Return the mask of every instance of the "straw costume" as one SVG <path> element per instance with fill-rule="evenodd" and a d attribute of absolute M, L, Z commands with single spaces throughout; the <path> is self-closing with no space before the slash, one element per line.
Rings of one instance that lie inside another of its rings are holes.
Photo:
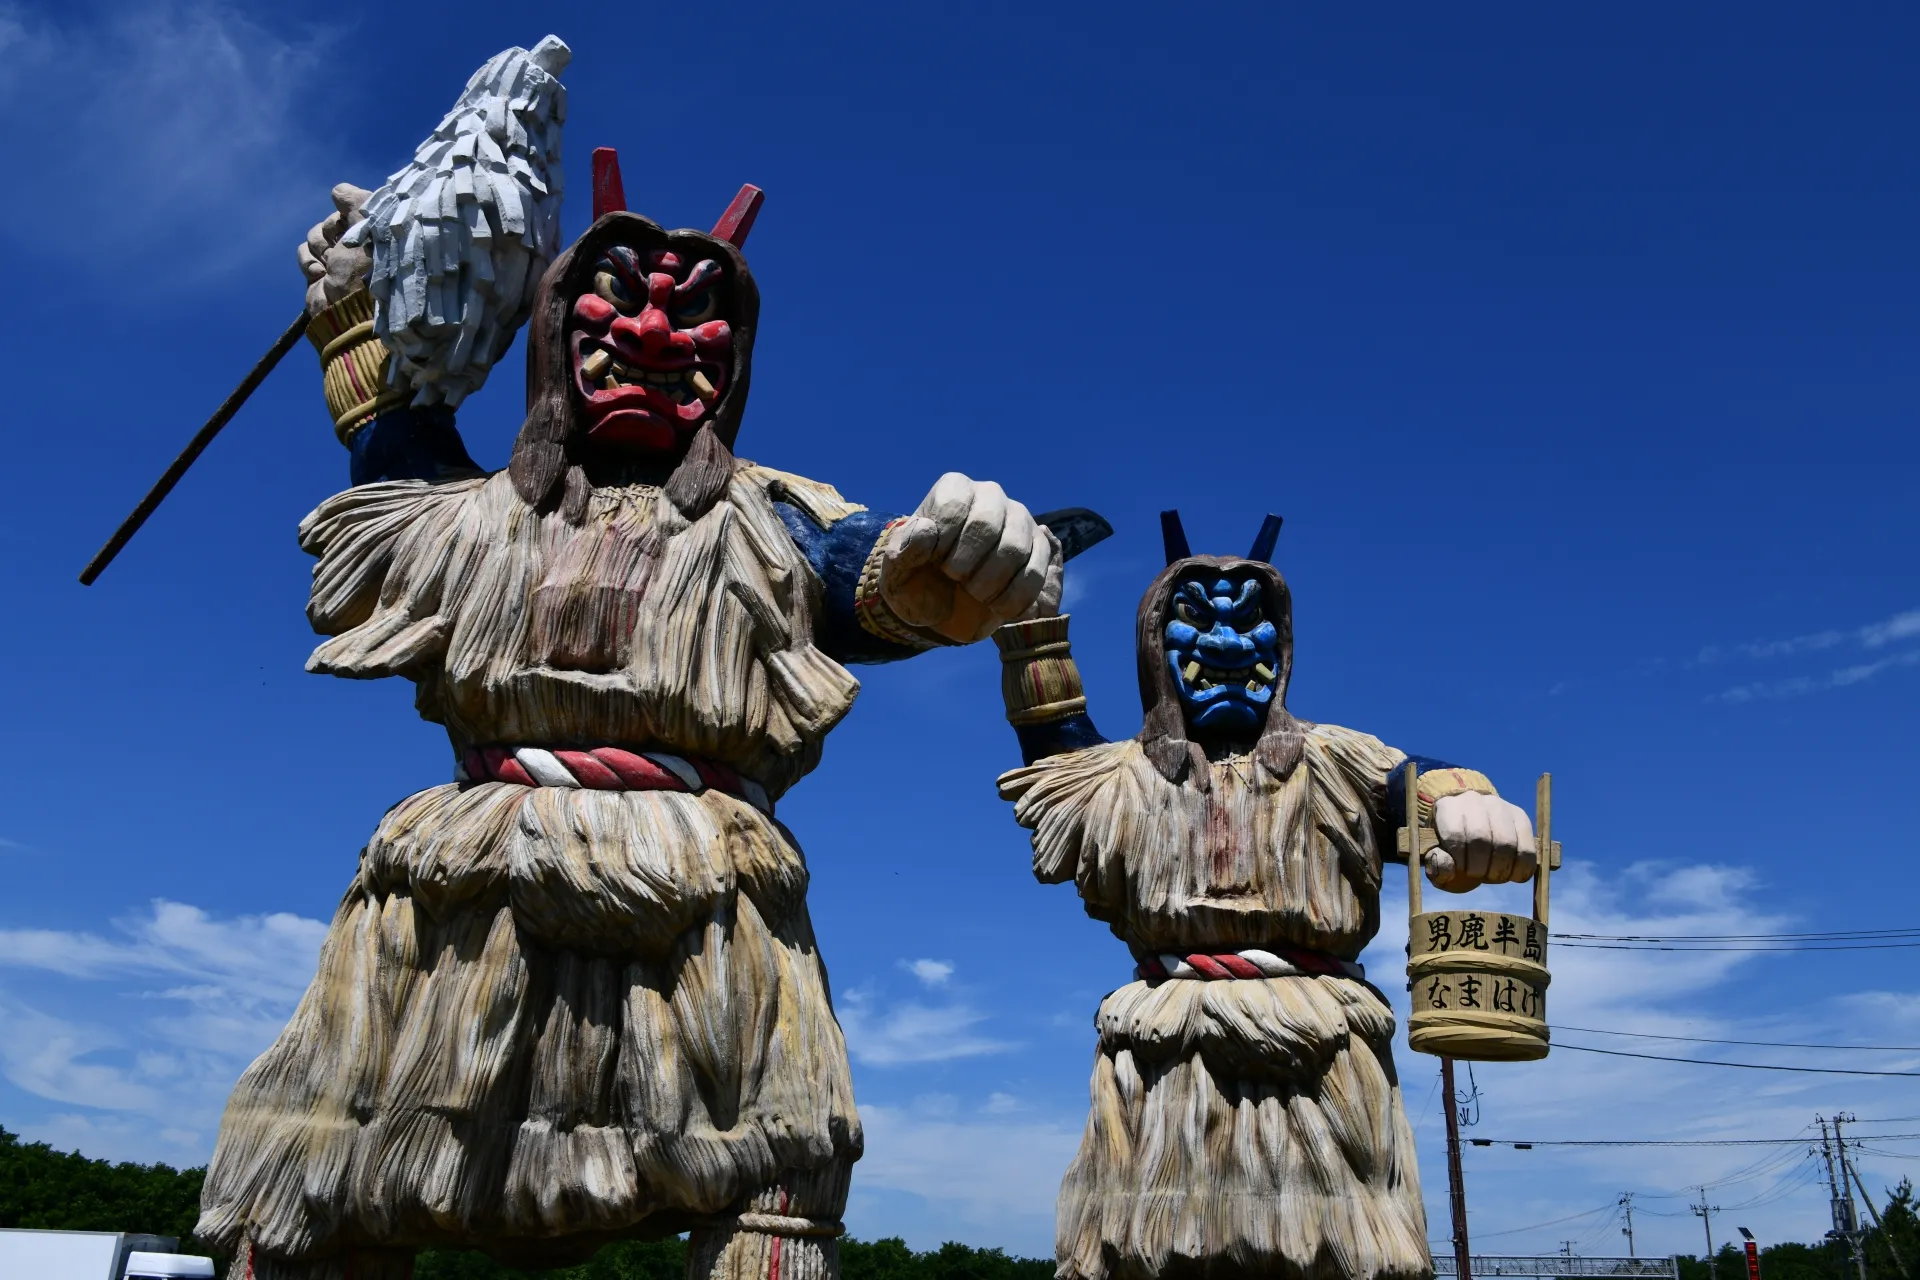
<path fill-rule="evenodd" d="M 571 248 L 557 252 L 560 42 L 490 61 L 414 164 L 372 194 L 345 186 L 302 252 L 330 411 L 350 453 L 353 484 L 301 522 L 300 544 L 317 558 L 308 617 L 325 639 L 307 665 L 323 675 L 413 680 L 420 714 L 448 731 L 454 776 L 398 802 L 378 824 L 332 922 L 313 983 L 285 1031 L 235 1086 L 207 1177 L 199 1235 L 235 1253 L 236 1278 L 403 1277 L 419 1246 L 479 1247 L 516 1266 L 576 1262 L 608 1240 L 692 1232 L 692 1276 L 817 1280 L 837 1275 L 839 1219 L 862 1141 L 844 1044 L 806 908 L 807 864 L 775 806 L 812 767 L 860 688 L 848 664 L 894 660 L 974 638 L 1059 596 L 1059 544 L 995 486 L 949 474 L 911 518 L 875 514 L 815 481 L 753 465 L 731 452 L 748 389 L 759 296 L 740 250 L 759 197 L 748 187 L 713 232 L 669 231 L 620 208 L 620 174 L 609 152 L 596 175 L 595 222 Z M 452 413 L 529 315 L 527 418 L 505 471 L 483 473 L 463 448 Z"/>
<path fill-rule="evenodd" d="M 1298 720 L 1284 706 L 1293 657 L 1290 592 L 1269 559 L 1280 522 L 1272 517 L 1249 558 L 1194 557 L 1170 512 L 1167 567 L 1147 590 L 1137 613 L 1137 661 L 1145 724 L 1137 737 L 1109 743 L 1091 725 L 1062 617 L 1014 623 L 999 631 L 1007 706 L 1029 764 L 999 778 L 1000 793 L 1032 836 L 1034 874 L 1044 883 L 1073 882 L 1092 917 L 1106 922 L 1137 958 L 1136 978 L 1101 1002 L 1089 1124 L 1059 1193 L 1056 1253 L 1060 1280 L 1145 1280 L 1149 1277 L 1279 1277 L 1412 1280 L 1432 1274 L 1417 1164 L 1390 1048 L 1395 1016 L 1356 961 L 1378 928 L 1382 854 L 1402 817 L 1392 797 L 1407 755 L 1361 732 Z M 1531 827 L 1478 773 L 1421 759 L 1422 807 L 1436 805 L 1446 853 L 1431 855 L 1428 872 L 1445 889 L 1531 875 Z"/>

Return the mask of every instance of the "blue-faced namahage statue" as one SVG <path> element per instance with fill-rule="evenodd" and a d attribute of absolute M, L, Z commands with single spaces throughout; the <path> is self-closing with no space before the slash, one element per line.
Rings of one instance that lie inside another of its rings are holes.
<path fill-rule="evenodd" d="M 1000 792 L 1032 835 L 1034 873 L 1043 883 L 1073 882 L 1090 916 L 1107 923 L 1138 960 L 1134 979 L 1101 1002 L 1089 1121 L 1058 1198 L 1056 1249 L 1059 1280 L 1255 1280 L 1419 1280 L 1432 1274 L 1415 1152 L 1391 1055 L 1394 1014 L 1356 962 L 1378 928 L 1383 856 L 1403 822 L 1405 754 L 1362 732 L 1295 719 L 1285 705 L 1294 652 L 1290 590 L 1270 561 L 1280 521 L 1270 516 L 1247 558 L 1191 555 L 1176 512 L 1164 516 L 1168 563 L 1139 604 L 1135 642 L 1144 724 L 1138 736 L 1109 743 L 1092 726 L 1063 616 L 1019 621 L 998 630 L 1006 705 L 1028 764 L 999 778 Z M 1532 877 L 1535 859 L 1532 823 L 1479 773 L 1416 757 L 1419 803 L 1441 844 L 1426 857 L 1427 878 L 1448 891 Z"/>

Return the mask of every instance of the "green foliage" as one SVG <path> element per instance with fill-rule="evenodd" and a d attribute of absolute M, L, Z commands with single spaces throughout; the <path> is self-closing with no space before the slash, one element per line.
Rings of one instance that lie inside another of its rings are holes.
<path fill-rule="evenodd" d="M 205 1170 L 93 1160 L 40 1143 L 22 1143 L 16 1135 L 0 1127 L 0 1227 L 140 1232 L 181 1238 L 183 1248 L 212 1252 L 192 1239 Z M 872 1241 L 842 1240 L 842 1280 L 1051 1280 L 1054 1264 L 1049 1260 L 1010 1257 L 1001 1249 L 978 1249 L 950 1242 L 933 1251 L 916 1253 L 897 1237 Z M 537 1272 L 509 1270 L 479 1253 L 431 1250 L 419 1255 L 414 1280 L 511 1280 L 514 1276 L 554 1280 L 683 1280 L 686 1256 L 684 1240 L 612 1243 L 580 1266 Z M 1879 1205 L 1884 1229 L 1870 1230 L 1866 1240 L 1868 1280 L 1903 1280 L 1895 1252 L 1914 1280 L 1920 1280 L 1920 1214 L 1911 1182 L 1903 1181 Z M 1788 1243 L 1771 1244 L 1760 1252 L 1762 1280 L 1858 1280 L 1848 1249 L 1838 1242 Z M 1746 1280 L 1744 1253 L 1731 1243 L 1718 1250 L 1714 1280 Z M 1680 1256 L 1681 1280 L 1711 1280 L 1705 1259 Z"/>
<path fill-rule="evenodd" d="M 183 1248 L 211 1252 L 191 1239 L 205 1170 L 93 1160 L 40 1143 L 22 1143 L 16 1135 L 0 1127 L 0 1227 L 140 1232 L 181 1238 Z M 930 1252 L 915 1253 L 898 1237 L 872 1241 L 842 1240 L 842 1280 L 1051 1280 L 1054 1264 L 1049 1260 L 1010 1257 L 1001 1249 L 978 1249 L 950 1242 Z M 613 1243 L 579 1266 L 533 1273 L 505 1268 L 480 1253 L 430 1250 L 419 1255 L 414 1280 L 511 1280 L 520 1277 L 548 1280 L 683 1280 L 687 1246 L 683 1240 Z M 1911 1182 L 1904 1180 L 1878 1203 L 1883 1225 L 1866 1236 L 1868 1280 L 1903 1280 L 1895 1253 L 1913 1280 L 1920 1280 L 1920 1214 Z M 1849 1250 L 1839 1242 L 1773 1244 L 1760 1251 L 1762 1280 L 1858 1280 Z M 1730 1242 L 1718 1250 L 1712 1276 L 1704 1258 L 1680 1256 L 1681 1280 L 1747 1280 L 1744 1253 Z"/>
<path fill-rule="evenodd" d="M 870 1242 L 842 1239 L 842 1280 L 1051 1280 L 1055 1265 L 1049 1260 L 1011 1258 L 1001 1249 L 977 1249 L 951 1242 L 932 1252 L 914 1253 L 897 1237 Z M 413 1280 L 506 1280 L 515 1276 L 544 1280 L 683 1280 L 686 1254 L 685 1241 L 674 1240 L 620 1243 L 604 1247 L 590 1262 L 574 1267 L 538 1272 L 518 1271 L 503 1267 L 477 1252 L 423 1251 L 416 1264 Z"/>
<path fill-rule="evenodd" d="M 1887 1202 L 1879 1206 L 1884 1230 L 1876 1230 L 1869 1236 L 1866 1247 L 1870 1277 L 1888 1276 L 1898 1280 L 1900 1270 L 1895 1261 L 1896 1253 L 1909 1275 L 1920 1277 L 1920 1215 L 1914 1207 L 1914 1189 L 1909 1178 L 1904 1180 L 1888 1194 Z"/>
<path fill-rule="evenodd" d="M 871 1242 L 847 1240 L 842 1243 L 843 1280 L 1053 1280 L 1054 1261 L 1010 1257 L 1001 1249 L 976 1249 L 950 1241 L 932 1252 L 914 1254 L 897 1237 Z"/>
<path fill-rule="evenodd" d="M 841 1245 L 842 1265 L 842 1280 L 919 1280 L 916 1255 L 896 1236 L 869 1242 L 843 1240 Z"/>
<path fill-rule="evenodd" d="M 1788 1242 L 1769 1246 L 1761 1250 L 1762 1280 L 1857 1280 L 1849 1256 L 1844 1246 L 1835 1242 L 1812 1244 Z M 1738 1275 L 1744 1280 L 1745 1270 L 1742 1258 Z"/>
<path fill-rule="evenodd" d="M 479 1252 L 426 1250 L 417 1257 L 413 1280 L 505 1280 L 510 1277 L 539 1277 L 543 1280 L 683 1280 L 686 1263 L 686 1243 L 678 1238 L 660 1241 L 615 1243 L 602 1248 L 590 1261 L 577 1266 L 552 1270 L 524 1271 L 506 1268 Z"/>
<path fill-rule="evenodd" d="M 1715 1256 L 1714 1267 L 1710 1268 L 1705 1258 L 1686 1255 L 1678 1255 L 1680 1280 L 1746 1280 L 1746 1268 L 1744 1254 L 1728 1244 L 1720 1247 Z M 1773 1280 L 1770 1275 L 1764 1280 Z"/>
<path fill-rule="evenodd" d="M 46 1143 L 22 1143 L 16 1135 L 0 1127 L 0 1227 L 136 1232 L 190 1239 L 197 1216 L 204 1169 L 177 1170 L 165 1164 L 145 1165 L 92 1160 L 75 1153 L 55 1151 Z"/>
<path fill-rule="evenodd" d="M 1877 1194 L 1876 1207 L 1880 1210 L 1882 1227 L 1875 1228 L 1863 1204 L 1860 1213 L 1868 1230 L 1865 1239 L 1868 1280 L 1920 1280 L 1920 1216 L 1916 1212 L 1912 1183 L 1904 1179 L 1897 1187 Z M 1759 1261 L 1762 1280 L 1858 1280 L 1858 1272 L 1848 1247 L 1841 1241 L 1825 1240 L 1817 1243 L 1780 1242 L 1760 1249 Z M 1746 1280 L 1745 1252 L 1729 1242 L 1716 1255 L 1717 1280 Z M 1683 1255 L 1679 1257 L 1680 1280 L 1709 1280 L 1710 1272 L 1705 1259 Z M 1905 1276 L 1895 1260 L 1895 1253 L 1906 1266 Z"/>
<path fill-rule="evenodd" d="M 16 1135 L 0 1127 L 0 1228 L 33 1228 L 147 1233 L 180 1238 L 183 1249 L 213 1252 L 192 1238 L 205 1170 L 91 1160 L 77 1153 L 55 1151 L 45 1143 L 22 1143 Z M 843 1280 L 1052 1280 L 1053 1262 L 1010 1257 L 1001 1249 L 976 1249 L 953 1242 L 927 1253 L 914 1253 L 898 1237 L 869 1242 L 842 1240 Z M 540 1277 L 546 1280 L 684 1280 L 687 1244 L 682 1239 L 608 1244 L 585 1264 L 556 1270 L 531 1272 L 508 1269 L 477 1252 L 427 1250 L 418 1257 L 414 1280 L 507 1280 L 512 1277 Z"/>

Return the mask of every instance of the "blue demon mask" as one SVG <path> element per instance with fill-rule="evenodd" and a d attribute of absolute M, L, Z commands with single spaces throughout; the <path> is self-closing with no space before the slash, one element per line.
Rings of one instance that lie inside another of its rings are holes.
<path fill-rule="evenodd" d="M 1259 731 L 1274 697 L 1280 668 L 1279 637 L 1260 577 L 1242 572 L 1203 570 L 1175 585 L 1164 630 L 1165 654 L 1188 727 L 1195 737 L 1240 736 Z"/>
<path fill-rule="evenodd" d="M 1302 757 L 1303 731 L 1285 707 L 1293 656 L 1291 593 L 1272 559 L 1281 524 L 1279 516 L 1268 515 L 1247 557 L 1193 555 L 1177 511 L 1161 513 L 1167 565 L 1143 594 L 1136 616 L 1137 667 L 1143 712 L 1141 746 L 1159 774 L 1173 784 L 1195 776 L 1204 790 L 1210 761 L 1247 754 L 1277 777 L 1285 777 Z"/>

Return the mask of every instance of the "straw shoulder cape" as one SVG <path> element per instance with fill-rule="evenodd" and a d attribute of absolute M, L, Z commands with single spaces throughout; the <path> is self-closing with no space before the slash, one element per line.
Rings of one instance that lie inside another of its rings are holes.
<path fill-rule="evenodd" d="M 1395 1017 L 1367 983 L 1338 975 L 1228 980 L 1134 981 L 1101 1003 L 1090 1115 L 1081 1147 L 1063 1180 L 1056 1227 L 1060 1280 L 1271 1277 L 1415 1280 L 1432 1275 L 1415 1152 L 1390 1051 Z M 1088 910 L 1142 955 L 1297 946 L 1353 959 L 1378 929 L 1381 863 L 1378 845 L 1388 774 L 1406 757 L 1364 733 L 1304 722 L 1300 761 L 1280 776 L 1250 755 L 1211 762 L 1204 784 L 1165 779 L 1136 739 L 1051 756 L 1002 776 L 999 789 L 1032 834 L 1035 875 L 1045 883 L 1074 882 Z"/>
<path fill-rule="evenodd" d="M 601 791 L 486 783 L 433 786 L 396 804 L 379 823 L 326 937 L 316 977 L 280 1039 L 246 1071 L 231 1097 L 206 1182 L 199 1235 L 227 1249 L 244 1237 L 280 1257 L 320 1257 L 354 1245 L 458 1244 L 531 1259 L 577 1256 L 607 1237 L 671 1233 L 738 1203 L 788 1170 L 845 1169 L 862 1146 L 845 1051 L 806 909 L 807 866 L 791 834 L 768 814 L 725 792 Z M 739 462 L 724 497 L 691 522 L 653 486 L 598 489 L 577 521 L 527 506 L 503 474 L 443 484 L 401 481 L 362 485 L 327 500 L 301 524 L 302 546 L 318 556 L 308 617 L 326 635 L 308 669 L 357 679 L 397 675 L 416 681 L 421 714 L 445 725 L 454 745 L 653 748 L 727 764 L 777 797 L 817 763 L 824 735 L 850 710 L 859 682 L 812 644 L 822 589 L 775 510 L 776 499 L 825 527 L 857 510 L 827 486 Z"/>

